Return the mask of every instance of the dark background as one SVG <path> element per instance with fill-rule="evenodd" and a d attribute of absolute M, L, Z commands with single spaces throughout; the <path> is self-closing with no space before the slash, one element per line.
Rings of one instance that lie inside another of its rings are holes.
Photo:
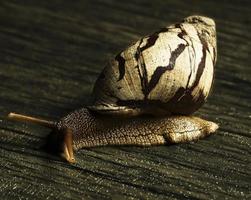
<path fill-rule="evenodd" d="M 91 0 L 87 1 L 47 0 L 39 1 L 1 0 L 0 5 L 0 159 L 0 199 L 120 199 L 178 199 L 250 199 L 250 161 L 251 131 L 250 127 L 251 115 L 251 60 L 250 56 L 251 38 L 251 12 L 249 0 L 229 1 L 207 0 L 202 1 L 196 0 L 140 1 Z M 140 37 L 150 33 L 192 14 L 200 14 L 214 18 L 217 25 L 218 47 L 218 60 L 215 72 L 214 90 L 208 101 L 195 115 L 220 123 L 220 128 L 217 134 L 193 144 L 186 144 L 145 148 L 133 147 L 105 147 L 79 150 L 76 156 L 78 163 L 73 165 L 63 162 L 58 157 L 49 155 L 40 149 L 49 130 L 38 126 L 6 121 L 4 117 L 10 111 L 57 120 L 71 111 L 87 104 L 95 80 L 109 58 Z"/>

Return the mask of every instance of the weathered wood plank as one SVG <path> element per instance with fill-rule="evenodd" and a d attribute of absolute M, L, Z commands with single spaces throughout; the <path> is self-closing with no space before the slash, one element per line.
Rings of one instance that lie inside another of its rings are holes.
<path fill-rule="evenodd" d="M 251 19 L 250 4 L 248 0 L 234 1 L 173 1 L 145 1 L 147 0 L 121 2 L 112 0 L 78 1 L 19 1 L 9 0 L 0 2 L 0 111 L 1 115 L 0 128 L 0 167 L 1 171 L 0 188 L 1 199 L 83 199 L 87 198 L 100 199 L 121 198 L 134 199 L 246 199 L 250 198 L 250 161 L 251 131 L 250 127 L 251 113 L 251 59 L 250 55 L 251 37 Z M 13 111 L 55 120 L 63 116 L 67 113 L 88 103 L 93 84 L 108 58 L 141 36 L 152 32 L 184 17 L 195 13 L 210 16 L 216 20 L 218 35 L 218 58 L 214 91 L 208 102 L 196 114 L 220 123 L 221 128 L 216 135 L 193 144 L 187 144 L 146 148 L 130 147 L 105 147 L 80 150 L 76 155 L 79 164 L 71 165 L 45 153 L 41 149 L 49 130 L 32 125 L 9 122 L 3 118 L 8 112 Z"/>

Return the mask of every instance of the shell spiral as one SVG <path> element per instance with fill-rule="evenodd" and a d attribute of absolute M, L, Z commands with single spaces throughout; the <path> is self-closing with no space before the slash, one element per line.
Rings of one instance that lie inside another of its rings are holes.
<path fill-rule="evenodd" d="M 108 63 L 96 81 L 93 92 L 93 105 L 89 108 L 102 113 L 136 115 L 144 113 L 149 113 L 155 115 L 161 114 L 166 115 L 177 114 L 188 115 L 194 112 L 203 105 L 209 94 L 213 82 L 214 66 L 216 63 L 217 52 L 216 47 L 216 34 L 215 23 L 211 18 L 200 16 L 191 16 L 184 19 L 181 23 L 177 23 L 164 28 L 148 36 L 142 38 L 121 52 L 112 60 Z"/>

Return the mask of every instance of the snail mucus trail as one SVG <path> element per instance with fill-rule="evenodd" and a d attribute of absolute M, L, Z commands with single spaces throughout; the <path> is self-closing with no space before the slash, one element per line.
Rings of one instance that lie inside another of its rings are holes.
<path fill-rule="evenodd" d="M 93 92 L 93 102 L 91 106 L 75 111 L 55 122 L 12 113 L 8 114 L 9 119 L 35 123 L 53 129 L 48 138 L 48 147 L 54 150 L 59 150 L 67 161 L 75 162 L 73 151 L 81 148 L 108 145 L 133 145 L 144 146 L 188 142 L 197 140 L 215 132 L 219 125 L 214 123 L 191 115 L 202 106 L 210 93 L 213 80 L 214 68 L 217 56 L 215 23 L 211 18 L 200 16 L 191 16 L 186 18 L 180 23 L 173 24 L 139 40 L 121 52 L 105 66 L 95 84 Z"/>

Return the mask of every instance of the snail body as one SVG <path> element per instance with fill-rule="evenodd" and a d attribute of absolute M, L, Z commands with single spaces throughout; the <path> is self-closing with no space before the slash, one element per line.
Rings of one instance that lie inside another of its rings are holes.
<path fill-rule="evenodd" d="M 190 115 L 200 108 L 206 100 L 211 90 L 216 59 L 216 34 L 214 21 L 210 18 L 199 16 L 191 16 L 186 18 L 180 23 L 169 26 L 139 40 L 121 52 L 107 64 L 96 81 L 93 92 L 93 102 L 91 106 L 72 112 L 57 122 L 53 122 L 11 113 L 8 117 L 16 120 L 36 122 L 54 129 L 48 138 L 48 146 L 63 152 L 63 157 L 70 162 L 74 162 L 73 150 L 88 147 L 108 145 L 136 145 L 143 146 L 187 142 L 197 140 L 215 132 L 219 126 L 213 122 L 207 121 Z"/>
<path fill-rule="evenodd" d="M 214 132 L 219 127 L 213 122 L 207 121 L 197 117 L 191 116 L 178 116 L 152 117 L 146 116 L 125 118 L 109 117 L 102 115 L 98 115 L 85 108 L 83 108 L 70 114 L 63 118 L 57 123 L 57 127 L 54 134 L 59 134 L 67 128 L 73 132 L 73 149 L 77 150 L 82 148 L 109 145 L 130 145 L 145 146 L 186 142 L 199 139 Z M 53 145 L 56 142 L 52 142 Z"/>

